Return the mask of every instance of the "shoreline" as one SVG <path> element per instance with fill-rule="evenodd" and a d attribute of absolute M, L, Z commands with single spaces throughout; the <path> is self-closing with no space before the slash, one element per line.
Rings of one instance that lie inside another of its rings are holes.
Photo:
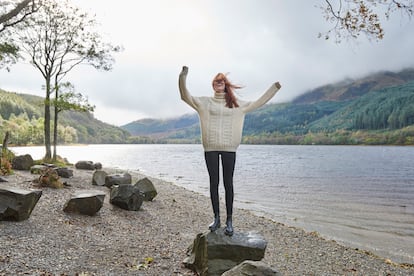
<path fill-rule="evenodd" d="M 69 275 L 84 273 L 91 275 L 195 275 L 192 271 L 183 267 L 182 262 L 186 256 L 186 251 L 198 233 L 205 232 L 212 217 L 209 197 L 186 189 L 173 183 L 156 178 L 148 177 L 154 184 L 159 193 L 153 202 L 144 202 L 140 210 L 136 212 L 123 210 L 114 206 L 109 203 L 109 188 L 91 185 L 93 171 L 86 171 L 73 168 L 74 178 L 62 179 L 72 186 L 59 190 L 42 187 L 43 194 L 28 220 L 20 222 L 0 221 L 0 275 L 21 274 L 39 275 L 46 272 L 52 275 L 65 273 Z M 306 232 L 302 229 L 285 225 L 245 209 L 234 208 L 234 231 L 248 232 L 255 231 L 263 235 L 268 243 L 263 261 L 276 268 L 284 275 L 326 274 L 335 275 L 414 275 L 414 264 L 398 264 L 377 256 L 367 251 L 354 249 L 321 237 L 315 232 Z M 106 195 L 104 205 L 97 215 L 93 217 L 63 213 L 63 206 L 73 192 L 82 189 L 105 191 Z M 36 188 L 31 181 L 37 177 L 25 171 L 15 171 L 15 175 L 3 177 L 9 181 L 6 185 L 29 189 Z M 128 171 L 133 177 L 133 183 L 146 176 L 135 171 Z M 120 169 L 104 168 L 109 173 L 126 171 Z M 220 210 L 225 210 L 223 201 Z"/>

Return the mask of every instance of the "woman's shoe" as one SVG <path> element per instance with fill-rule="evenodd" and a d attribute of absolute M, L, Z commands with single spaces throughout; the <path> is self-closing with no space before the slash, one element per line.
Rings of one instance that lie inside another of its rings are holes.
<path fill-rule="evenodd" d="M 215 216 L 213 223 L 212 222 L 209 226 L 210 231 L 213 232 L 217 230 L 219 227 L 220 229 L 220 218 L 219 216 Z"/>
<path fill-rule="evenodd" d="M 232 218 L 230 217 L 231 218 L 227 218 L 226 223 L 225 232 L 224 230 L 225 235 L 232 236 L 234 232 L 232 224 Z"/>

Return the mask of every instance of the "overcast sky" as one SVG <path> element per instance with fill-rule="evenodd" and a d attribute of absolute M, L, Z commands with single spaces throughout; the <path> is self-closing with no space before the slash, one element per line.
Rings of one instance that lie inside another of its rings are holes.
<path fill-rule="evenodd" d="M 219 72 L 230 72 L 229 77 L 232 81 L 245 87 L 237 95 L 244 100 L 255 100 L 274 82 L 279 81 L 283 87 L 270 102 L 275 103 L 288 101 L 312 88 L 349 78 L 356 78 L 374 72 L 385 70 L 395 71 L 414 66 L 414 22 L 397 14 L 383 24 L 386 38 L 379 42 L 370 42 L 365 39 L 338 44 L 318 38 L 318 33 L 332 28 L 325 20 L 318 6 L 324 0 L 222 0 L 123 0 L 113 1 L 91 0 L 75 0 L 77 4 L 96 17 L 101 24 L 102 32 L 107 41 L 124 46 L 124 51 L 115 55 L 116 62 L 112 71 L 103 73 L 87 66 L 79 67 L 68 74 L 66 80 L 73 83 L 77 91 L 88 97 L 90 103 L 96 106 L 94 116 L 99 120 L 119 126 L 143 118 L 172 118 L 194 111 L 180 100 L 177 79 L 183 65 L 190 67 L 186 85 L 194 96 L 212 95 L 211 80 Z M 9 91 L 44 96 L 42 76 L 38 70 L 27 63 L 13 66 L 11 72 L 0 70 L 0 88 Z"/>

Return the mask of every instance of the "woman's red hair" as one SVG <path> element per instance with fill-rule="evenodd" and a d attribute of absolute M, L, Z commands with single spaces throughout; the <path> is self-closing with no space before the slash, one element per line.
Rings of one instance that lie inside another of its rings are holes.
<path fill-rule="evenodd" d="M 236 89 L 240 89 L 243 87 L 234 84 L 229 81 L 226 75 L 227 74 L 219 73 L 215 76 L 215 77 L 212 82 L 213 85 L 215 80 L 224 80 L 225 84 L 225 94 L 226 106 L 230 108 L 237 107 L 239 107 L 238 102 L 237 104 L 237 99 L 234 94 L 234 90 Z"/>

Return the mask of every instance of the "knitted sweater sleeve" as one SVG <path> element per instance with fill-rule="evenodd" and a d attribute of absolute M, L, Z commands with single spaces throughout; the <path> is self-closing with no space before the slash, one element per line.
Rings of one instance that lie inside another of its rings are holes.
<path fill-rule="evenodd" d="M 279 89 L 280 88 L 276 87 L 276 84 L 272 84 L 271 86 L 260 98 L 253 102 L 249 102 L 244 108 L 244 112 L 247 113 L 252 111 L 262 106 L 268 102 L 277 92 Z"/>
<path fill-rule="evenodd" d="M 187 73 L 181 72 L 179 76 L 179 87 L 181 98 L 181 99 L 189 105 L 196 110 L 197 110 L 197 104 L 196 100 L 189 92 L 186 86 L 186 83 Z"/>

